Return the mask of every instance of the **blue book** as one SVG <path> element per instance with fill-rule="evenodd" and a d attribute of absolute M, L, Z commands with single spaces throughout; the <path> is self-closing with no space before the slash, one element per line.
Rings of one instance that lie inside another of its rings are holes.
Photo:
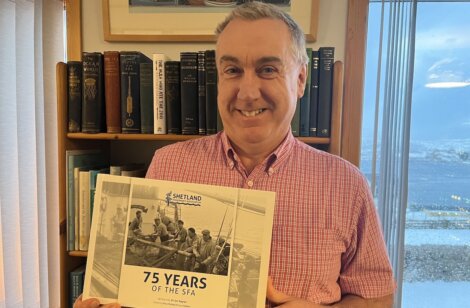
<path fill-rule="evenodd" d="M 300 136 L 305 136 L 303 137 L 309 136 L 310 120 L 310 100 L 311 78 L 312 48 L 307 48 L 307 54 L 309 59 L 307 71 L 307 78 L 305 87 L 304 94 L 300 100 Z"/>

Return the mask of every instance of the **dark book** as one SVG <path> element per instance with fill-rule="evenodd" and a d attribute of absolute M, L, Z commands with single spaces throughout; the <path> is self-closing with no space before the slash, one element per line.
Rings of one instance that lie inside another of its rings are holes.
<path fill-rule="evenodd" d="M 141 124 L 141 133 L 146 134 L 154 134 L 154 127 L 153 94 L 153 63 L 152 62 L 148 63 L 140 63 L 140 102 Z"/>
<path fill-rule="evenodd" d="M 310 124 L 309 126 L 310 114 L 310 101 L 311 79 L 311 68 L 312 48 L 308 48 L 306 50 L 309 60 L 307 70 L 307 78 L 305 87 L 304 94 L 300 100 L 300 136 L 309 136 L 309 130 Z"/>
<path fill-rule="evenodd" d="M 121 83 L 120 78 L 120 57 L 118 51 L 104 51 L 104 72 L 105 94 L 106 120 L 107 133 L 121 133 L 121 91 L 120 87 Z"/>
<path fill-rule="evenodd" d="M 310 72 L 311 76 L 310 104 L 310 119 L 309 136 L 313 137 L 317 136 L 317 117 L 318 109 L 319 87 L 319 51 L 312 51 L 312 56 L 311 63 L 312 63 Z"/>
<path fill-rule="evenodd" d="M 206 135 L 206 95 L 205 66 L 205 51 L 199 51 L 198 54 L 198 120 L 199 130 L 198 128 L 199 135 Z"/>
<path fill-rule="evenodd" d="M 167 61 L 164 68 L 165 74 L 165 99 L 166 107 L 167 129 L 168 134 L 181 134 L 181 116 L 180 77 L 180 61 Z"/>
<path fill-rule="evenodd" d="M 82 62 L 78 61 L 68 61 L 67 64 L 67 70 L 68 112 L 68 132 L 81 132 L 82 103 Z"/>
<path fill-rule="evenodd" d="M 70 272 L 69 273 L 69 307 L 72 308 L 75 301 L 83 292 L 84 281 L 85 271 L 85 265 L 82 265 Z"/>
<path fill-rule="evenodd" d="M 153 133 L 156 134 L 166 134 L 167 132 L 166 100 L 165 91 L 165 62 L 168 60 L 165 54 L 161 53 L 155 53 L 152 55 L 153 65 L 153 124 L 154 122 Z M 178 74 L 179 77 L 179 71 Z"/>
<path fill-rule="evenodd" d="M 121 79 L 121 123 L 122 133 L 140 133 L 141 131 L 140 95 L 140 63 L 144 63 L 151 62 L 151 60 L 140 52 L 132 51 L 124 51 L 120 53 Z"/>
<path fill-rule="evenodd" d="M 215 58 L 215 50 L 207 50 L 205 53 L 205 65 L 206 97 L 206 130 L 207 134 L 213 134 L 217 133 L 217 118 L 218 114 L 217 109 L 217 74 Z"/>
<path fill-rule="evenodd" d="M 83 64 L 82 107 L 82 132 L 87 133 L 96 133 L 103 132 L 105 127 L 105 114 L 104 91 L 103 64 L 103 55 L 98 52 L 84 52 L 82 55 Z"/>
<path fill-rule="evenodd" d="M 291 123 L 291 129 L 293 136 L 297 136 L 296 137 L 300 136 L 300 100 L 298 100 L 296 104 L 296 108 Z"/>
<path fill-rule="evenodd" d="M 334 47 L 321 47 L 319 50 L 319 98 L 318 105 L 317 128 L 317 136 L 322 137 L 329 137 L 330 135 L 331 114 L 332 102 L 333 75 L 334 53 Z"/>
<path fill-rule="evenodd" d="M 180 54 L 181 66 L 180 70 L 181 88 L 181 116 L 182 134 L 197 135 L 199 131 L 198 119 L 198 77 L 197 62 L 198 52 L 183 52 Z"/>

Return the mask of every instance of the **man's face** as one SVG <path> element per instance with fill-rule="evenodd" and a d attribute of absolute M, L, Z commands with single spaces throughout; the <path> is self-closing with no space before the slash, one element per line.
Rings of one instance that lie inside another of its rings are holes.
<path fill-rule="evenodd" d="M 220 35 L 216 47 L 216 57 L 218 73 L 218 106 L 225 132 L 234 144 L 240 146 L 256 146 L 261 150 L 271 151 L 281 142 L 288 132 L 293 115 L 295 111 L 297 99 L 303 95 L 306 76 L 306 66 L 299 63 L 294 59 L 290 47 L 292 43 L 290 34 L 287 27 L 281 20 L 265 19 L 250 21 L 238 19 L 231 21 Z"/>
<path fill-rule="evenodd" d="M 136 217 L 140 219 L 141 217 L 141 212 L 136 212 Z"/>
<path fill-rule="evenodd" d="M 206 234 L 208 233 L 202 235 L 204 241 L 206 241 L 206 242 L 210 240 L 210 234 Z"/>

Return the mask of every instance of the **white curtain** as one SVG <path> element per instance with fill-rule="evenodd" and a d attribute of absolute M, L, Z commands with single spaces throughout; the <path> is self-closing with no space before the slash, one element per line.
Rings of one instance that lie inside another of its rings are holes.
<path fill-rule="evenodd" d="M 64 60 L 63 26 L 63 2 L 58 0 L 0 0 L 0 218 L 0 307 L 59 307 L 59 233 L 57 155 L 55 76 L 55 63 Z"/>
<path fill-rule="evenodd" d="M 371 184 L 377 204 L 384 231 L 384 235 L 398 288 L 395 298 L 395 307 L 400 307 L 402 290 L 405 218 L 408 192 L 408 167 L 411 111 L 414 59 L 416 15 L 417 0 L 383 0 L 382 5 L 382 15 L 380 27 L 380 43 L 378 51 L 378 63 L 377 68 L 375 122 L 372 167 L 372 177 Z M 381 2 L 376 0 L 370 2 Z"/>

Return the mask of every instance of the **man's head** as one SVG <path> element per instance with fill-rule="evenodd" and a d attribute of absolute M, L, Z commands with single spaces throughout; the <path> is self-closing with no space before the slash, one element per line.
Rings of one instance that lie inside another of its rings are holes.
<path fill-rule="evenodd" d="M 202 237 L 204 241 L 209 241 L 211 239 L 210 232 L 210 231 L 206 229 L 201 232 L 202 233 Z"/>
<path fill-rule="evenodd" d="M 141 213 L 143 213 L 139 210 L 137 211 L 136 212 L 136 216 L 137 218 L 141 218 Z"/>
<path fill-rule="evenodd" d="M 177 224 L 180 230 L 181 229 L 182 229 L 184 225 L 184 221 L 180 220 L 179 221 L 178 219 Z"/>
<path fill-rule="evenodd" d="M 191 228 L 188 228 L 188 234 L 190 238 L 192 238 L 196 235 L 196 231 L 195 230 L 193 227 L 189 227 Z"/>
<path fill-rule="evenodd" d="M 279 145 L 289 131 L 297 100 L 303 95 L 307 73 L 306 66 L 308 59 L 306 55 L 304 35 L 298 25 L 284 12 L 275 6 L 262 3 L 254 2 L 238 6 L 217 29 L 216 59 L 219 79 L 218 84 L 218 107 L 224 126 L 224 130 L 234 145 L 244 150 L 255 148 L 262 152 L 271 151 Z"/>

